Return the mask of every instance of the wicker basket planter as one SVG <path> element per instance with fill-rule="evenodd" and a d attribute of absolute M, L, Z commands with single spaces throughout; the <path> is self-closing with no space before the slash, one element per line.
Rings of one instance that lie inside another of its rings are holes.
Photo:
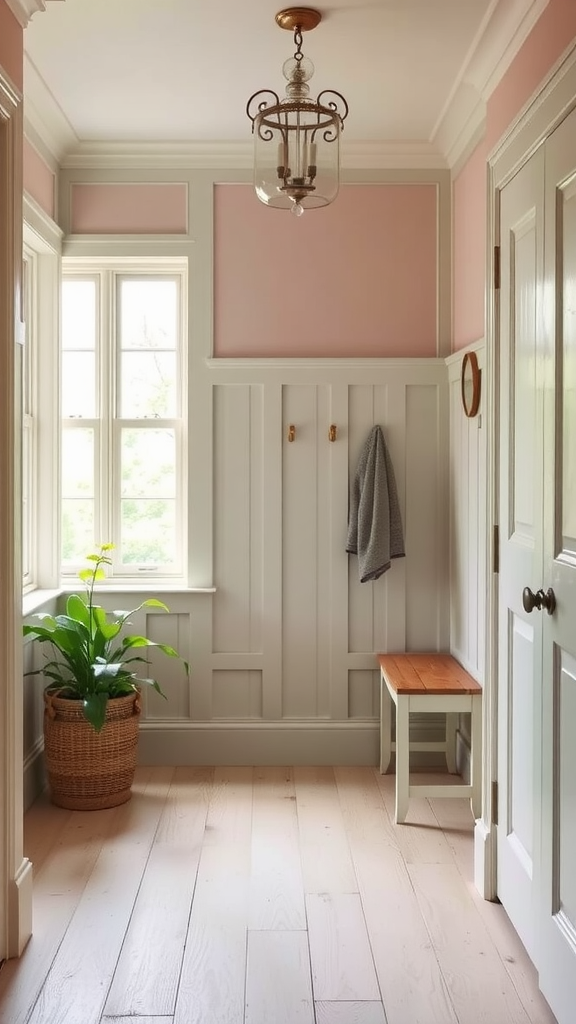
<path fill-rule="evenodd" d="M 44 734 L 45 746 L 45 757 L 52 802 L 61 807 L 78 810 L 91 810 L 114 807 L 129 800 L 136 764 L 141 695 L 137 692 L 108 700 L 105 724 L 100 732 L 96 732 L 84 717 L 81 701 L 62 698 L 45 692 Z"/>

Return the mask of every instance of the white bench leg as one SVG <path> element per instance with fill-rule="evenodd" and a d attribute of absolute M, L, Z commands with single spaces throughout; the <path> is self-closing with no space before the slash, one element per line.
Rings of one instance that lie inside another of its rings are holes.
<path fill-rule="evenodd" d="M 482 765 L 482 704 L 481 695 L 472 697 L 471 722 L 471 782 L 472 790 L 471 805 L 474 818 L 477 819 L 481 817 L 482 811 L 481 773 Z"/>
<path fill-rule="evenodd" d="M 458 714 L 449 712 L 446 715 L 445 738 L 446 752 L 445 750 L 446 757 L 447 769 L 450 774 L 457 774 L 456 759 L 456 736 L 458 724 Z"/>
<path fill-rule="evenodd" d="M 396 701 L 396 812 L 395 819 L 396 823 L 403 823 L 407 814 L 409 801 L 409 698 L 398 695 Z"/>
<path fill-rule="evenodd" d="M 380 679 L 380 773 L 385 774 L 388 770 L 391 758 L 391 700 L 383 674 L 381 672 Z"/>

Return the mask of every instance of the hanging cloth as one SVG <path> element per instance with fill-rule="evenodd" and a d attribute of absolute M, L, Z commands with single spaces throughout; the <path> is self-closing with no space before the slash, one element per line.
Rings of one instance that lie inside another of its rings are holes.
<path fill-rule="evenodd" d="M 390 568 L 391 559 L 405 556 L 403 530 L 393 467 L 381 428 L 377 424 L 372 429 L 361 453 L 350 491 L 348 530 L 346 548 L 348 553 L 357 554 L 360 581 L 365 582 L 377 579 Z"/>

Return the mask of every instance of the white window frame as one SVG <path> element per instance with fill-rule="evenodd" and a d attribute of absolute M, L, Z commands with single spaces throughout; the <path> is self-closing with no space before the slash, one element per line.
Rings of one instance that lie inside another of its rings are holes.
<path fill-rule="evenodd" d="M 188 261 L 186 257 L 121 257 L 99 258 L 70 256 L 63 259 L 62 280 L 89 279 L 97 281 L 96 338 L 96 419 L 62 420 L 62 429 L 89 427 L 94 429 L 95 461 L 95 543 L 108 542 L 116 545 L 111 552 L 112 566 L 108 578 L 109 583 L 145 584 L 153 579 L 156 587 L 161 580 L 170 585 L 186 585 L 187 530 L 186 430 L 187 412 L 187 317 Z M 177 368 L 177 416 L 156 421 L 120 419 L 116 414 L 116 388 L 118 379 L 117 314 L 116 302 L 118 283 L 129 277 L 141 279 L 145 277 L 177 279 L 179 290 Z M 172 567 L 133 566 L 119 561 L 120 514 L 120 476 L 119 439 L 121 428 L 132 425 L 138 428 L 152 423 L 174 430 L 176 440 L 175 563 Z M 61 566 L 61 575 L 64 582 L 86 565 L 84 561 L 79 564 L 66 563 Z M 102 487 L 103 480 L 111 481 L 109 485 Z"/>
<path fill-rule="evenodd" d="M 22 409 L 22 429 L 31 431 L 32 445 L 29 460 L 28 487 L 30 507 L 27 514 L 27 525 L 22 521 L 22 528 L 29 530 L 29 571 L 23 579 L 23 594 L 55 588 L 59 583 L 59 493 L 60 489 L 59 322 L 59 305 L 62 231 L 25 192 L 23 203 L 23 246 L 30 273 L 27 284 L 28 296 L 23 296 L 27 321 L 23 357 L 27 364 L 31 419 L 27 423 Z"/>

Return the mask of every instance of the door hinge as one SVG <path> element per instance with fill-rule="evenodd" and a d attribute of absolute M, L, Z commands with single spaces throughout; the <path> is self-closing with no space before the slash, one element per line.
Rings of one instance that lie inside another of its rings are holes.
<path fill-rule="evenodd" d="M 499 291 L 500 287 L 500 245 L 494 247 L 494 289 Z"/>
<path fill-rule="evenodd" d="M 493 527 L 493 573 L 499 573 L 500 550 L 499 549 L 499 525 L 495 524 Z"/>
<path fill-rule="evenodd" d="M 491 812 L 492 823 L 496 825 L 498 824 L 498 781 L 493 779 L 491 786 Z"/>

